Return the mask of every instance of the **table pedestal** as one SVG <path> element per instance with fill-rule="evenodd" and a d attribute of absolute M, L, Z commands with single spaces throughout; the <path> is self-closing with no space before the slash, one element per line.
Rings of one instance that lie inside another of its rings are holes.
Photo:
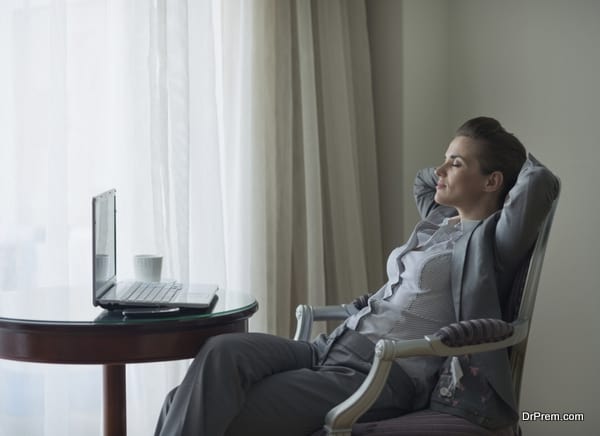
<path fill-rule="evenodd" d="M 126 436 L 127 431 L 126 416 L 126 379 L 125 364 L 103 365 L 103 414 L 104 436 Z"/>

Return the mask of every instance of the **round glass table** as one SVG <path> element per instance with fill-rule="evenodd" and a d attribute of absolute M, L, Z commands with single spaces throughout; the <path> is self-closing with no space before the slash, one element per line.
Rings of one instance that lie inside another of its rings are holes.
<path fill-rule="evenodd" d="M 0 358 L 20 361 L 67 364 L 103 364 L 103 399 L 104 435 L 126 435 L 126 395 L 125 364 L 130 363 L 153 362 L 193 358 L 207 339 L 218 334 L 247 331 L 249 318 L 259 309 L 256 300 L 249 294 L 224 290 L 219 290 L 214 304 L 208 310 L 186 311 L 169 315 L 124 317 L 120 311 L 106 311 L 92 305 L 90 292 L 80 289 L 48 288 L 20 291 L 0 291 Z"/>

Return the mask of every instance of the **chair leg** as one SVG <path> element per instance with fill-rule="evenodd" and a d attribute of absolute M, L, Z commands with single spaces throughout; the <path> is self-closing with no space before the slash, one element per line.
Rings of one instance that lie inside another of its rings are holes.
<path fill-rule="evenodd" d="M 341 429 L 333 430 L 327 426 L 325 426 L 326 435 L 329 436 L 351 436 L 351 430 L 345 429 Z"/>

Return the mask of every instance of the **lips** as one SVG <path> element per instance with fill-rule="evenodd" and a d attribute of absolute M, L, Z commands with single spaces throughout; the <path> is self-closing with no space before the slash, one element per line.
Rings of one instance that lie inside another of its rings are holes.
<path fill-rule="evenodd" d="M 438 190 L 443 189 L 447 186 L 446 185 L 442 183 L 438 183 L 436 186 L 437 191 Z"/>

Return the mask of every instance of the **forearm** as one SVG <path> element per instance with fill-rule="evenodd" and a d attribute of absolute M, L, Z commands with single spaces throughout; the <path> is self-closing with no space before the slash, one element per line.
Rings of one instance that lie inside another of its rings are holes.
<path fill-rule="evenodd" d="M 436 191 L 437 179 L 434 168 L 425 168 L 418 171 L 416 175 L 413 187 L 413 195 L 418 210 L 422 218 L 426 218 L 436 206 L 434 199 Z"/>
<path fill-rule="evenodd" d="M 496 245 L 499 258 L 505 262 L 515 259 L 527 252 L 537 237 L 540 226 L 550 209 L 559 192 L 560 183 L 557 177 L 547 168 L 531 155 L 529 155 L 514 186 L 509 192 L 500 216 L 496 229 Z"/>

